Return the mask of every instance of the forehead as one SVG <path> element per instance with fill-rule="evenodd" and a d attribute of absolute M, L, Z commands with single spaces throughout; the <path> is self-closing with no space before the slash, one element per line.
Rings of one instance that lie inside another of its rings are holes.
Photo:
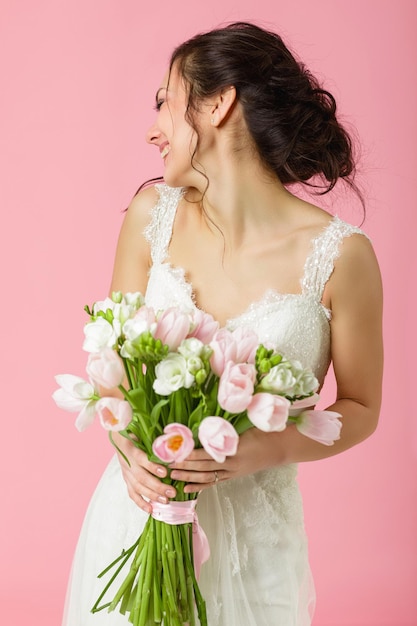
<path fill-rule="evenodd" d="M 185 88 L 184 81 L 181 76 L 177 70 L 174 66 L 166 71 L 160 83 L 159 90 L 164 89 L 168 89 L 169 92 L 186 92 Z"/>

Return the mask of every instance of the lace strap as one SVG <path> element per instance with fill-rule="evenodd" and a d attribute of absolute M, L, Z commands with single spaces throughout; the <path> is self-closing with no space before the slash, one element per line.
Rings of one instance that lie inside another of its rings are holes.
<path fill-rule="evenodd" d="M 159 195 L 158 201 L 151 211 L 151 218 L 149 223 L 143 233 L 151 248 L 151 256 L 153 263 L 161 263 L 165 261 L 168 255 L 168 249 L 171 238 L 175 216 L 179 201 L 183 194 L 183 188 L 177 188 L 169 187 L 164 184 L 158 184 L 154 186 Z"/>
<path fill-rule="evenodd" d="M 303 293 L 310 294 L 314 296 L 319 302 L 322 299 L 324 288 L 334 269 L 334 265 L 336 260 L 340 254 L 340 245 L 344 238 L 351 236 L 353 234 L 361 234 L 366 236 L 362 230 L 343 221 L 336 216 L 331 221 L 327 227 L 312 241 L 312 251 L 305 262 L 304 273 L 301 283 Z"/>

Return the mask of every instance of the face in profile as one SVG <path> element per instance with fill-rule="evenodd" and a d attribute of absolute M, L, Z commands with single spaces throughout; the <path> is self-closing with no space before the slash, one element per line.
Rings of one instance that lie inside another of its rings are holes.
<path fill-rule="evenodd" d="M 196 172 L 192 165 L 192 159 L 197 143 L 197 134 L 186 118 L 188 98 L 184 82 L 174 67 L 170 73 L 166 73 L 156 94 L 156 105 L 157 115 L 154 123 L 147 133 L 146 140 L 158 148 L 165 165 L 164 179 L 167 184 L 174 187 L 185 186 L 194 186 L 196 182 Z"/>

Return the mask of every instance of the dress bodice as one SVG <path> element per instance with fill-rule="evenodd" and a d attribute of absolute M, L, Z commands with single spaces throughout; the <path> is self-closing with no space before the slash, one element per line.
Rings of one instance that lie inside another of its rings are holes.
<path fill-rule="evenodd" d="M 322 384 L 330 361 L 330 327 L 331 311 L 322 304 L 322 298 L 325 285 L 333 271 L 334 263 L 340 252 L 340 246 L 342 239 L 355 233 L 363 234 L 361 230 L 342 221 L 335 216 L 316 238 L 312 241 L 310 251 L 304 266 L 304 272 L 300 282 L 300 293 L 282 294 L 273 289 L 267 290 L 259 300 L 252 303 L 244 312 L 227 322 L 226 326 L 232 330 L 239 326 L 249 327 L 257 333 L 260 342 L 274 346 L 289 358 L 299 360 L 304 367 L 310 367 Z M 180 267 L 174 267 L 170 264 L 168 250 L 171 238 L 176 211 L 183 192 L 182 188 L 171 188 L 165 185 L 157 185 L 159 200 L 153 209 L 149 224 L 145 231 L 145 236 L 150 243 L 152 260 L 146 294 L 146 303 L 158 310 L 174 305 L 189 310 L 197 307 L 194 300 L 192 286 L 186 279 L 184 270 Z"/>

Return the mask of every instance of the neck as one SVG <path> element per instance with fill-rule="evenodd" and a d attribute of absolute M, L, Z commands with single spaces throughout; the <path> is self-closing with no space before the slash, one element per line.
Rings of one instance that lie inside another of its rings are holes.
<path fill-rule="evenodd" d="M 203 194 L 202 207 L 207 218 L 207 223 L 210 228 L 214 228 L 213 223 L 221 230 L 222 234 L 230 246 L 239 247 L 249 238 L 270 230 L 272 223 L 285 222 L 289 218 L 291 200 L 295 199 L 285 188 L 278 179 L 253 158 L 246 158 L 238 152 L 235 159 L 218 157 L 205 167 L 206 174 L 209 181 L 208 189 L 206 180 L 197 186 L 199 195 Z"/>

